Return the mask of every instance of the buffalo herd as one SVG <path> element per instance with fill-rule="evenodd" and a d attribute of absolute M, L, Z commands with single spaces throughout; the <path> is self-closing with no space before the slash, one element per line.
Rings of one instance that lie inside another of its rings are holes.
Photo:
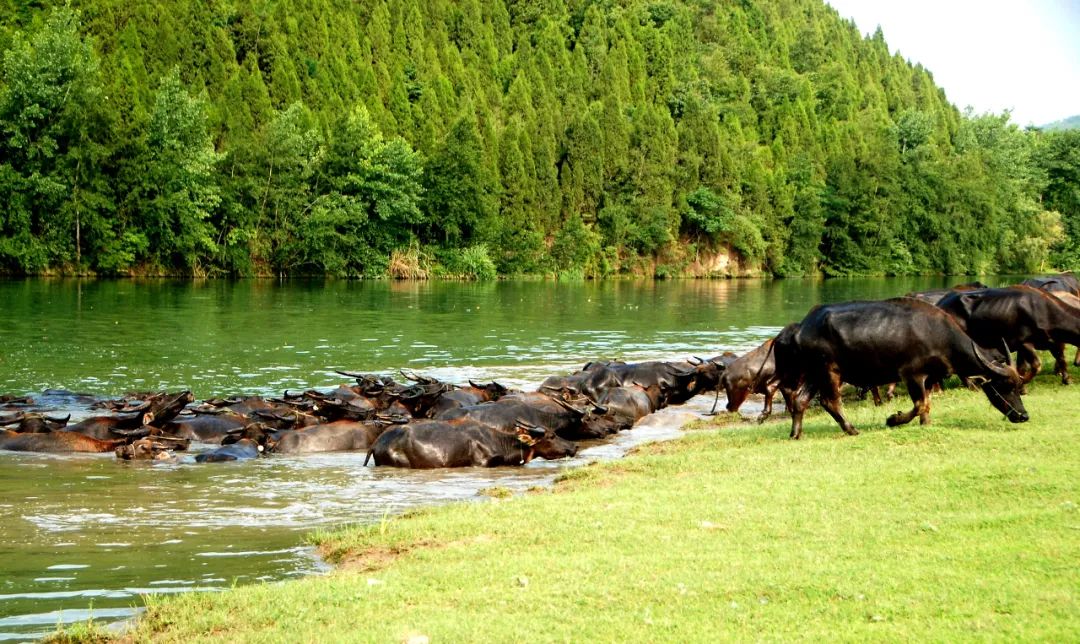
<path fill-rule="evenodd" d="M 411 468 L 518 466 L 538 457 L 551 460 L 575 455 L 580 441 L 600 440 L 631 427 L 644 416 L 706 392 L 725 392 L 728 410 L 735 413 L 750 394 L 764 394 L 763 419 L 771 413 L 774 394 L 779 391 L 792 418 L 791 438 L 801 438 L 804 412 L 815 398 L 846 434 L 858 433 L 843 414 L 840 392 L 844 382 L 873 395 L 877 404 L 901 382 L 914 404 L 910 410 L 888 416 L 887 425 L 930 421 L 930 392 L 952 374 L 984 392 L 991 405 L 1013 423 L 1029 420 L 1020 394 L 1042 367 L 1038 351 L 1049 351 L 1063 384 L 1069 384 L 1065 345 L 1080 346 L 1080 283 L 1068 272 L 997 289 L 974 283 L 879 301 L 861 301 L 816 306 L 800 321 L 789 324 L 775 337 L 742 356 L 728 352 L 709 359 L 631 363 L 612 361 L 591 362 L 572 374 L 547 377 L 534 392 L 512 390 L 497 383 L 454 384 L 403 371 L 400 382 L 384 375 L 337 372 L 352 380 L 329 391 L 284 392 L 281 397 L 241 396 L 196 402 L 191 392 L 133 394 L 121 399 L 102 401 L 64 391 L 44 392 L 70 403 L 85 403 L 87 416 L 77 423 L 48 413 L 49 407 L 27 396 L 0 396 L 0 450 L 48 452 L 113 452 L 124 460 L 172 460 L 194 442 L 207 446 L 194 457 L 197 462 L 244 460 L 272 454 L 304 454 L 335 451 L 367 451 L 365 464 Z"/>

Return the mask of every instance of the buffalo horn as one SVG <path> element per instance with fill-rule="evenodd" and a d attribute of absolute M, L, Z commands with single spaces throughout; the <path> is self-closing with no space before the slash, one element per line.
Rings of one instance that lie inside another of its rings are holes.
<path fill-rule="evenodd" d="M 576 415 L 580 416 L 584 416 L 585 412 L 582 410 L 571 405 L 569 401 L 566 400 L 560 396 L 549 396 L 550 398 L 562 407 L 572 412 Z"/>
<path fill-rule="evenodd" d="M 980 347 L 972 339 L 972 348 L 978 360 L 984 367 L 998 375 L 1008 377 L 1011 368 L 1002 366 L 993 359 L 988 357 Z"/>
<path fill-rule="evenodd" d="M 1006 364 L 1011 367 L 1014 366 L 1012 357 L 1012 353 L 1008 345 L 1006 340 L 1002 337 L 1002 342 L 1005 350 Z"/>
<path fill-rule="evenodd" d="M 696 356 L 693 356 L 686 361 L 690 364 L 696 366 L 700 365 L 706 361 Z"/>
<path fill-rule="evenodd" d="M 335 373 L 344 376 L 357 379 L 358 380 L 362 380 L 371 376 L 364 374 L 340 370 L 335 370 Z"/>

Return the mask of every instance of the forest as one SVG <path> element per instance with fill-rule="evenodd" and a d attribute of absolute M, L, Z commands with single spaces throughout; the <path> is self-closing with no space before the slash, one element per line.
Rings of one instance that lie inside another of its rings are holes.
<path fill-rule="evenodd" d="M 952 105 L 929 71 L 891 51 L 881 30 L 867 37 L 821 0 L 167 0 L 161 2 L 0 0 L 0 275 L 312 276 L 491 279 L 498 276 L 537 275 L 576 279 L 624 275 L 651 276 L 970 274 L 1080 269 L 1080 130 L 1021 130 L 1003 114 L 977 114 Z"/>

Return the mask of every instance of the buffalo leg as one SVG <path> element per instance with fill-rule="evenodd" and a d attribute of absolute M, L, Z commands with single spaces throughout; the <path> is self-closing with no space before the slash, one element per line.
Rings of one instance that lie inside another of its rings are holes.
<path fill-rule="evenodd" d="M 1063 385 L 1070 385 L 1070 377 L 1068 371 L 1068 366 L 1065 354 L 1065 343 L 1055 343 L 1051 350 L 1051 353 L 1055 360 L 1054 370 L 1056 374 L 1060 376 Z"/>
<path fill-rule="evenodd" d="M 909 412 L 897 412 L 886 419 L 887 426 L 893 427 L 911 422 L 917 415 L 920 419 L 920 424 L 929 424 L 929 398 L 925 386 L 925 377 L 906 378 L 905 382 L 914 406 Z"/>
<path fill-rule="evenodd" d="M 859 433 L 844 416 L 842 410 L 840 390 L 841 386 L 841 380 L 839 372 L 834 369 L 828 372 L 828 376 L 827 383 L 828 389 L 821 392 L 821 405 L 840 426 L 843 431 L 849 435 L 856 435 Z"/>
<path fill-rule="evenodd" d="M 792 426 L 790 438 L 797 440 L 802 436 L 803 417 L 806 410 L 815 393 L 813 389 L 809 384 L 804 382 L 798 389 L 794 390 L 787 388 L 782 388 L 781 391 L 792 418 Z"/>
<path fill-rule="evenodd" d="M 772 382 L 766 383 L 763 393 L 764 397 L 764 405 L 761 420 L 763 421 L 771 415 L 773 408 L 774 397 L 778 387 L 778 383 L 774 381 Z"/>
<path fill-rule="evenodd" d="M 1078 348 L 1073 362 L 1074 366 L 1080 366 L 1080 348 Z"/>
<path fill-rule="evenodd" d="M 1041 369 L 1042 362 L 1034 348 L 1031 344 L 1026 343 L 1017 348 L 1017 366 L 1019 371 L 1021 366 L 1027 366 L 1021 373 L 1024 385 L 1032 381 Z"/>

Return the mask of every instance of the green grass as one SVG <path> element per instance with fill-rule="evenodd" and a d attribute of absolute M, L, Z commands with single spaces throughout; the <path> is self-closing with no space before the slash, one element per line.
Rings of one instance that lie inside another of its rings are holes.
<path fill-rule="evenodd" d="M 425 634 L 432 642 L 814 640 L 842 641 L 1075 640 L 1080 638 L 1080 433 L 1076 421 L 1080 391 L 1043 376 L 1024 398 L 1033 421 L 1019 426 L 1004 421 L 979 392 L 956 390 L 934 395 L 932 425 L 885 429 L 884 416 L 909 405 L 906 399 L 875 409 L 870 402 L 845 406 L 862 435 L 848 438 L 821 412 L 808 414 L 803 441 L 789 441 L 786 414 L 771 423 L 704 424 L 680 440 L 646 446 L 629 458 L 570 471 L 554 489 L 481 504 L 457 504 L 313 537 L 340 569 L 329 576 L 240 588 L 228 592 L 154 599 L 131 639 L 174 641 L 402 641 Z"/>

